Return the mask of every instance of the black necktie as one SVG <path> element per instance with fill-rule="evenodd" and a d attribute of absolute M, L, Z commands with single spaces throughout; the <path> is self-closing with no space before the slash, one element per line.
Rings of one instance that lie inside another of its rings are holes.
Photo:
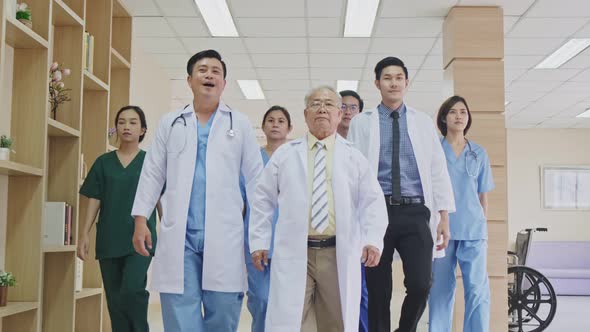
<path fill-rule="evenodd" d="M 392 198 L 395 200 L 401 200 L 400 168 L 399 155 L 400 157 L 400 141 L 399 118 L 400 114 L 396 111 L 392 111 L 391 115 L 393 119 L 392 124 L 392 145 L 393 149 L 392 158 L 392 163 L 391 167 L 392 171 Z"/>

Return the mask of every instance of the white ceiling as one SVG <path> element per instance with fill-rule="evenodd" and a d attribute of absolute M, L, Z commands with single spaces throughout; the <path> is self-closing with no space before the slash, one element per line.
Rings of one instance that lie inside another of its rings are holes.
<path fill-rule="evenodd" d="M 240 38 L 212 38 L 193 0 L 123 0 L 134 16 L 134 35 L 142 49 L 154 57 L 168 73 L 172 84 L 172 107 L 183 105 L 192 99 L 185 82 L 185 63 L 194 52 L 209 48 L 219 50 L 228 66 L 228 82 L 223 98 L 232 107 L 248 114 L 254 124 L 258 124 L 265 110 L 275 104 L 286 106 L 294 116 L 297 135 L 304 130 L 302 115 L 303 97 L 309 88 L 322 84 L 335 85 L 337 79 L 360 81 L 358 90 L 369 108 L 380 102 L 379 94 L 373 84 L 373 68 L 377 61 L 388 55 L 400 56 L 409 68 L 411 82 L 406 103 L 433 115 L 444 98 L 442 86 L 442 26 L 449 9 L 456 5 L 499 5 L 504 7 L 506 100 L 511 101 L 506 107 L 507 126 L 514 128 L 590 128 L 590 119 L 575 118 L 590 106 L 590 48 L 558 69 L 550 70 L 532 69 L 545 57 L 557 49 L 571 37 L 590 38 L 590 0 L 423 0 L 417 1 L 381 0 L 372 38 L 342 38 L 347 0 L 226 0 L 240 34 Z M 246 101 L 237 84 L 236 79 L 259 79 L 267 100 Z"/>

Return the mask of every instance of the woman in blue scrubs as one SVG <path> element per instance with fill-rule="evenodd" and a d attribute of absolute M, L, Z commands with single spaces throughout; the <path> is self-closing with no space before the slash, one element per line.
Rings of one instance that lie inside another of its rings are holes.
<path fill-rule="evenodd" d="M 269 260 L 267 268 L 263 271 L 258 271 L 254 266 L 250 254 L 248 238 L 248 225 L 249 211 L 248 207 L 245 214 L 245 229 L 246 239 L 245 258 L 247 266 L 248 278 L 247 307 L 252 316 L 251 332 L 264 332 L 266 311 L 267 307 L 270 281 L 270 265 L 273 249 L 272 242 L 269 254 Z M 290 113 L 283 107 L 279 106 L 273 106 L 263 115 L 262 128 L 267 140 L 267 145 L 261 148 L 261 153 L 264 165 L 267 164 L 274 151 L 287 141 L 287 136 L 292 129 Z M 273 233 L 278 217 L 278 210 L 273 217 Z"/>
<path fill-rule="evenodd" d="M 459 96 L 453 96 L 445 101 L 440 107 L 437 118 L 437 125 L 443 136 L 441 142 L 446 158 L 456 203 L 456 212 L 449 215 L 450 221 L 451 239 L 444 258 L 435 259 L 433 266 L 433 281 L 429 301 L 429 332 L 444 332 L 451 331 L 456 283 L 455 269 L 458 262 L 462 274 L 465 298 L 464 332 L 482 332 L 489 331 L 490 304 L 490 293 L 487 270 L 487 222 L 486 218 L 488 204 L 487 193 L 494 188 L 489 159 L 485 149 L 465 137 L 472 123 L 471 115 L 466 100 Z"/>

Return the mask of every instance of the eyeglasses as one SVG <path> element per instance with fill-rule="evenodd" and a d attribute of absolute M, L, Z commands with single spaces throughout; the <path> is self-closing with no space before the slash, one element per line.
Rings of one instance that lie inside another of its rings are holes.
<path fill-rule="evenodd" d="M 325 101 L 314 101 L 310 104 L 308 106 L 309 109 L 315 112 L 319 111 L 323 105 L 326 110 L 330 111 L 331 110 L 338 109 L 338 107 L 333 101 L 327 100 Z"/>
<path fill-rule="evenodd" d="M 342 104 L 341 108 L 343 112 L 344 111 L 349 110 L 352 112 L 355 112 L 359 110 L 359 106 L 354 104 Z"/>

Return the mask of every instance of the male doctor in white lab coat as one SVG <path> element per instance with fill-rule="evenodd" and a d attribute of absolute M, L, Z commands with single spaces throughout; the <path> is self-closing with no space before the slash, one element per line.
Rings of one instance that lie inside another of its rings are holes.
<path fill-rule="evenodd" d="M 188 83 L 194 95 L 194 101 L 182 109 L 165 115 L 160 122 L 158 130 L 145 159 L 132 212 L 135 219 L 134 247 L 139 254 L 147 255 L 146 246 L 151 247 L 151 237 L 144 221 L 155 205 L 165 184 L 166 189 L 161 201 L 164 212 L 153 265 L 151 289 L 160 292 L 164 330 L 170 332 L 199 331 L 233 332 L 237 330 L 243 295 L 246 285 L 244 250 L 243 202 L 239 186 L 239 178 L 242 173 L 248 195 L 254 195 L 256 177 L 263 167 L 260 152 L 252 127 L 245 115 L 232 110 L 219 100 L 225 86 L 226 67 L 219 54 L 212 49 L 196 53 L 187 63 Z"/>
<path fill-rule="evenodd" d="M 285 144 L 276 151 L 261 174 L 251 206 L 250 227 L 250 247 L 254 264 L 260 269 L 265 269 L 272 236 L 272 218 L 277 207 L 279 218 L 276 225 L 268 307 L 266 319 L 266 332 L 283 332 L 316 331 L 327 332 L 358 331 L 361 284 L 361 260 L 368 266 L 375 266 L 379 261 L 387 220 L 385 201 L 376 177 L 366 160 L 351 144 L 335 133 L 342 116 L 340 95 L 331 87 L 319 87 L 311 91 L 306 97 L 305 119 L 310 132 L 304 137 Z"/>
<path fill-rule="evenodd" d="M 366 282 L 368 290 L 369 332 L 390 332 L 390 302 L 392 294 L 392 258 L 396 250 L 402 259 L 405 278 L 406 296 L 402 306 L 398 332 L 414 332 L 425 308 L 431 283 L 433 255 L 442 255 L 450 237 L 448 213 L 455 210 L 453 191 L 448 173 L 446 161 L 433 121 L 429 116 L 406 105 L 403 100 L 408 84 L 408 72 L 402 60 L 394 57 L 387 57 L 378 62 L 375 68 L 375 85 L 380 90 L 382 102 L 376 109 L 366 110 L 354 118 L 351 123 L 348 138 L 367 158 L 383 190 L 387 203 L 389 225 L 384 240 L 384 248 L 379 266 L 366 268 Z"/>

